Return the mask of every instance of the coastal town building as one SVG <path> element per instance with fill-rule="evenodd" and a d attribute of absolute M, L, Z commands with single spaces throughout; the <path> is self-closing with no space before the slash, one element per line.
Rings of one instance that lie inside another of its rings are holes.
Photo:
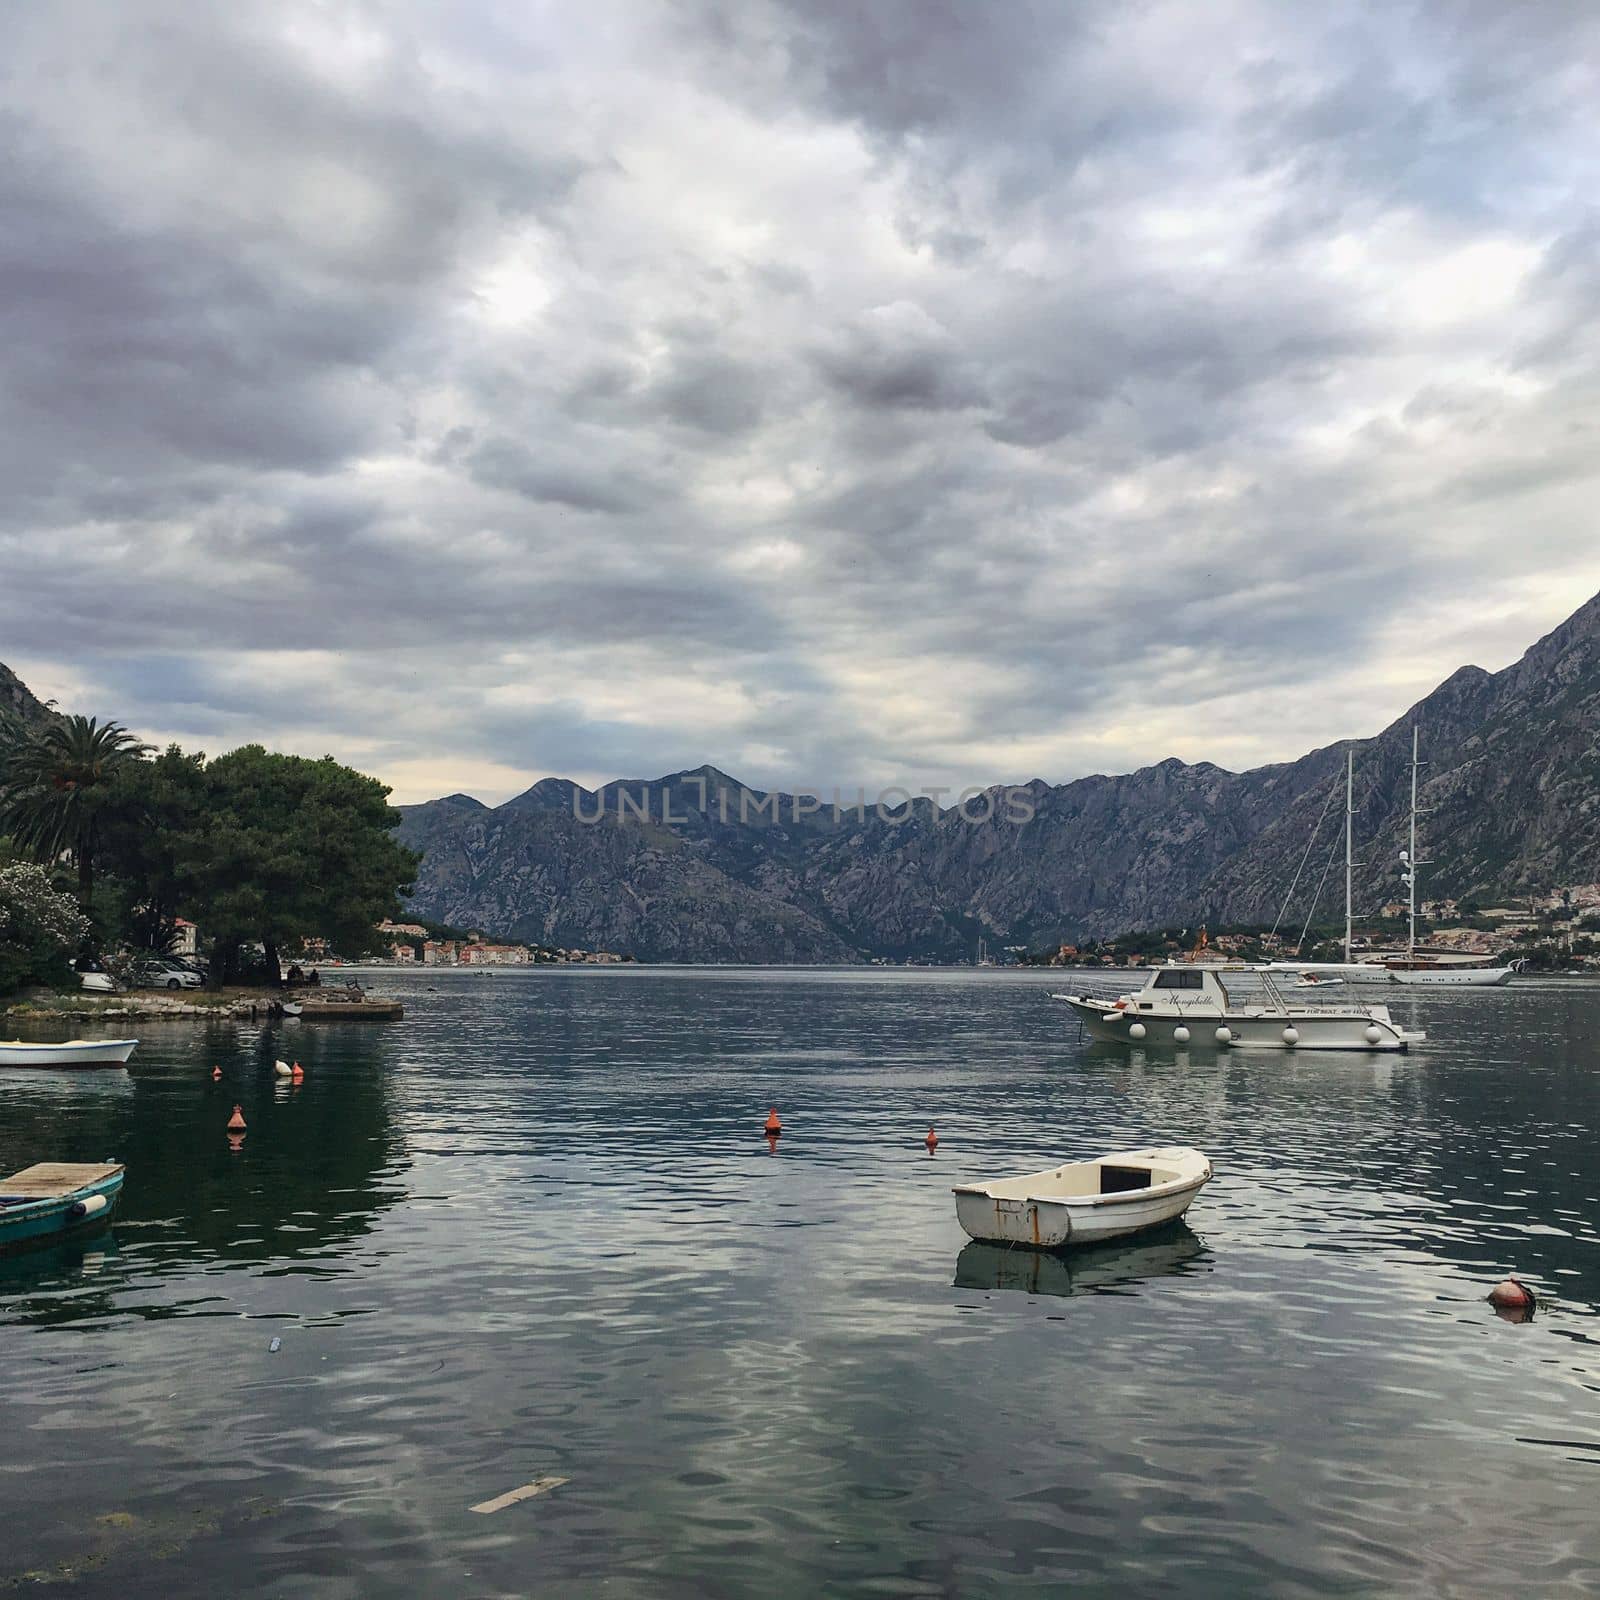
<path fill-rule="evenodd" d="M 458 958 L 460 965 L 499 965 L 506 966 L 531 964 L 533 958 L 532 951 L 525 945 L 510 945 L 479 943 L 472 943 L 461 946 Z"/>

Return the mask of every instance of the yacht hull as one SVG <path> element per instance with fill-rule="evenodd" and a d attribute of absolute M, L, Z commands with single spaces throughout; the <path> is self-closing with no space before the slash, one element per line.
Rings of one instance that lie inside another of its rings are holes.
<path fill-rule="evenodd" d="M 1508 983 L 1515 970 L 1511 967 L 1473 968 L 1439 966 L 1413 969 L 1391 968 L 1388 975 L 1395 984 L 1422 986 L 1482 987 L 1501 986 Z"/>
<path fill-rule="evenodd" d="M 1160 1015 L 1113 1007 L 1091 1000 L 1067 997 L 1066 1002 L 1077 1013 L 1089 1035 L 1097 1041 L 1127 1045 L 1214 1049 L 1338 1050 L 1360 1052 L 1404 1052 L 1419 1036 L 1382 1019 L 1357 1014 L 1331 1015 L 1293 1009 L 1262 1015 L 1240 1010 L 1182 1016 Z"/>

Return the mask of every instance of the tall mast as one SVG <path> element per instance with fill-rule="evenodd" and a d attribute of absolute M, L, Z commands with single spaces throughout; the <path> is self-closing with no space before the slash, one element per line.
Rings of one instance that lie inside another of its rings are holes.
<path fill-rule="evenodd" d="M 1353 747 L 1347 750 L 1346 833 L 1345 869 L 1346 886 L 1345 905 L 1344 961 L 1349 965 L 1352 960 L 1353 845 Z"/>
<path fill-rule="evenodd" d="M 1419 751 L 1419 728 L 1413 724 L 1413 751 L 1411 769 L 1411 800 L 1409 842 L 1406 877 L 1408 888 L 1408 963 L 1415 960 L 1416 928 L 1416 892 L 1418 863 L 1417 850 L 1417 814 Z"/>

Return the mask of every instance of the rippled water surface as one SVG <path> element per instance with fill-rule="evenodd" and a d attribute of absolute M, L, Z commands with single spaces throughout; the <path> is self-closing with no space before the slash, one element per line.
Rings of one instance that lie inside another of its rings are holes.
<path fill-rule="evenodd" d="M 1600 1578 L 1600 989 L 1553 981 L 1395 1002 L 1433 1037 L 1413 1056 L 1146 1054 L 1084 1044 L 1050 993 L 1061 974 L 596 970 L 379 977 L 409 1004 L 404 1023 L 200 1029 L 148 1025 L 130 1073 L 0 1073 L 0 1170 L 42 1159 L 125 1159 L 130 1175 L 114 1231 L 84 1248 L 0 1261 L 1 1585 L 87 1595 L 509 1596 L 1456 1595 L 1595 1594 Z M 949 1185 L 1154 1141 L 1198 1144 L 1217 1168 L 1184 1227 L 1091 1254 L 1052 1259 L 964 1244 Z M 1483 1295 L 1511 1267 L 1551 1300 L 1527 1326 L 1499 1320 Z M 489 1516 L 467 1507 L 547 1474 L 566 1485 Z M 274 1082 L 274 1055 L 306 1065 L 297 1091 Z M 238 1153 L 223 1134 L 235 1101 L 250 1127 Z M 770 1104 L 786 1128 L 774 1154 L 760 1131 Z"/>

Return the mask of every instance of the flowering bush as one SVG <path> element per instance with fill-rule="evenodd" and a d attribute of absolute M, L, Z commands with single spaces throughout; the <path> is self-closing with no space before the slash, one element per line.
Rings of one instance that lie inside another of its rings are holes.
<path fill-rule="evenodd" d="M 30 983 L 65 983 L 70 980 L 69 957 L 88 935 L 91 925 L 74 900 L 53 888 L 47 870 L 35 865 L 19 864 L 0 868 L 0 994 Z"/>

